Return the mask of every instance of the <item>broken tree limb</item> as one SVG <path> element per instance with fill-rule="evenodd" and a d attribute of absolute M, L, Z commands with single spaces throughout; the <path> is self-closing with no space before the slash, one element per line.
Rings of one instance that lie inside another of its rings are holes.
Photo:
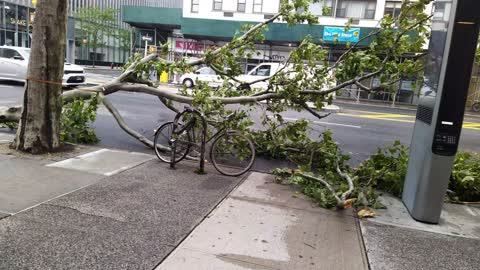
<path fill-rule="evenodd" d="M 119 112 L 107 98 L 103 97 L 102 98 L 102 102 L 103 104 L 112 115 L 115 119 L 119 125 L 126 133 L 135 138 L 139 141 L 141 142 L 148 147 L 153 149 L 155 147 L 154 146 L 153 142 L 149 140 L 144 136 L 129 127 Z"/>
<path fill-rule="evenodd" d="M 333 195 L 337 202 L 337 206 L 342 207 L 343 209 L 344 203 L 345 200 L 344 200 L 338 196 L 336 192 L 332 186 L 326 181 L 322 178 L 301 172 L 296 172 L 296 174 L 301 176 L 307 179 L 315 181 L 320 183 L 326 187 L 331 193 Z"/>

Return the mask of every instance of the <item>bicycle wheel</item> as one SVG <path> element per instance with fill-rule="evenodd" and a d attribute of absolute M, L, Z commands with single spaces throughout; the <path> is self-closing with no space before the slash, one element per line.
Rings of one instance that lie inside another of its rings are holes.
<path fill-rule="evenodd" d="M 173 122 L 167 122 L 158 128 L 155 134 L 154 140 L 155 152 L 158 158 L 162 161 L 167 163 L 171 163 L 171 144 L 170 142 L 173 130 Z M 185 131 L 177 137 L 176 142 L 176 148 L 175 163 L 179 162 L 185 158 L 189 152 L 191 143 L 190 134 L 186 131 Z M 180 124 L 177 128 L 181 127 Z"/>
<path fill-rule="evenodd" d="M 238 176 L 243 174 L 251 168 L 255 159 L 255 149 L 253 143 L 244 135 L 237 131 L 229 131 L 216 138 L 212 145 L 210 152 L 210 157 L 213 165 L 220 173 L 229 176 Z"/>

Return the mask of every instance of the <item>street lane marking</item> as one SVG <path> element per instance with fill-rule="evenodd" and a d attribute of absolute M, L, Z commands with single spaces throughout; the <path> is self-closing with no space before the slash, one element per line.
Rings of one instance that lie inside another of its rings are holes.
<path fill-rule="evenodd" d="M 362 127 L 360 126 L 344 124 L 332 123 L 327 122 L 313 121 L 313 123 L 323 125 L 321 124 L 328 125 L 337 126 L 348 127 L 361 129 Z"/>
<path fill-rule="evenodd" d="M 368 114 L 361 114 L 343 113 L 339 113 L 336 115 L 342 116 L 346 116 L 360 118 L 378 120 L 382 120 L 394 122 L 411 123 L 415 123 L 415 119 L 414 121 L 415 116 L 414 115 L 392 114 L 383 114 L 371 112 L 366 113 Z M 480 123 L 465 122 L 463 126 L 464 129 L 475 130 L 480 130 Z"/>
<path fill-rule="evenodd" d="M 363 128 L 360 126 L 344 124 L 334 123 L 318 121 L 314 121 L 306 119 L 304 120 L 306 120 L 313 123 L 321 125 L 326 125 L 339 126 L 343 127 L 358 128 L 358 129 Z M 283 117 L 284 120 L 291 121 L 297 121 L 300 119 L 296 118 L 293 118 Z M 273 116 L 268 116 L 269 118 L 273 118 Z"/>

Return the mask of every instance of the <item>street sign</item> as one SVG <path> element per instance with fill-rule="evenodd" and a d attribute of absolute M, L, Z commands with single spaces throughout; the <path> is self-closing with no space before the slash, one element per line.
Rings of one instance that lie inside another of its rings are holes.
<path fill-rule="evenodd" d="M 151 42 L 153 40 L 152 37 L 146 36 L 142 36 L 142 40 L 144 41 L 148 41 Z"/>

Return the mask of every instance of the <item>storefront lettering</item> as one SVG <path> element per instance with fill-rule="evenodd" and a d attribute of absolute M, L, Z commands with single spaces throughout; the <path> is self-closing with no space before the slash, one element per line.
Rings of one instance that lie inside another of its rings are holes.
<path fill-rule="evenodd" d="M 22 19 L 18 20 L 17 20 L 14 18 L 9 18 L 9 23 L 14 25 L 17 24 L 21 26 L 25 26 L 26 28 L 27 24 L 27 21 Z"/>
<path fill-rule="evenodd" d="M 178 49 L 185 51 L 189 51 L 193 53 L 203 53 L 207 47 L 208 48 L 213 49 L 215 45 L 200 43 L 201 42 L 189 41 L 177 40 L 175 43 L 175 48 Z"/>
<path fill-rule="evenodd" d="M 275 61 L 284 61 L 286 59 L 285 56 L 279 55 L 272 55 L 268 58 L 270 58 L 270 60 Z"/>

